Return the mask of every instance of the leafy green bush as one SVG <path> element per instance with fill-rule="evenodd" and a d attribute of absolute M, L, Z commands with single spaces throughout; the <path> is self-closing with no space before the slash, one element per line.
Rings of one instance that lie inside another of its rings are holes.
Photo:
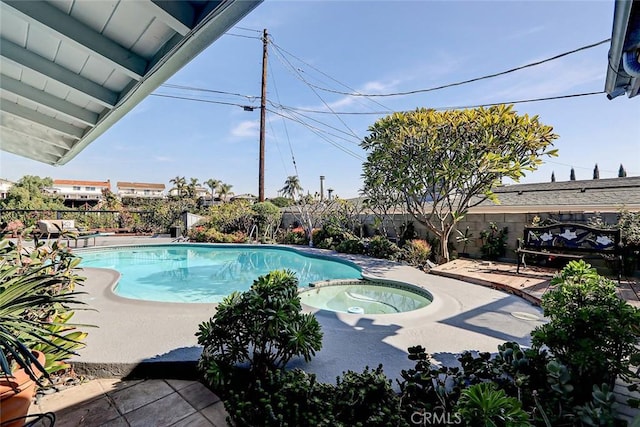
<path fill-rule="evenodd" d="M 408 263 L 419 268 L 424 268 L 427 264 L 432 252 L 432 246 L 426 240 L 418 239 L 414 239 L 406 242 L 402 249 L 401 258 Z"/>
<path fill-rule="evenodd" d="M 313 231 L 312 238 L 314 247 L 325 249 L 334 249 L 341 243 L 346 240 L 353 240 L 358 238 L 355 235 L 341 225 L 339 221 L 332 217 L 325 221 L 320 229 Z"/>
<path fill-rule="evenodd" d="M 576 404 L 581 404 L 589 400 L 594 385 L 608 384 L 612 390 L 617 376 L 632 380 L 634 376 L 630 369 L 630 358 L 638 352 L 636 346 L 638 342 L 637 328 L 640 323 L 640 310 L 630 305 L 616 295 L 616 286 L 614 282 L 597 274 L 596 270 L 582 260 L 570 262 L 551 282 L 552 289 L 543 296 L 541 305 L 550 321 L 534 330 L 532 336 L 534 345 L 539 347 L 545 345 L 557 359 L 570 369 L 576 391 Z"/>
<path fill-rule="evenodd" d="M 229 372 L 239 365 L 246 364 L 250 373 L 258 379 L 263 379 L 270 370 L 283 368 L 292 357 L 301 355 L 307 362 L 322 347 L 322 334 L 319 323 L 311 313 L 303 314 L 297 290 L 298 282 L 293 271 L 277 270 L 255 280 L 250 290 L 242 293 L 234 292 L 220 303 L 213 318 L 199 325 L 199 330 L 196 334 L 199 344 L 204 347 L 199 363 L 200 369 L 204 372 L 206 380 L 216 388 L 225 383 Z"/>
<path fill-rule="evenodd" d="M 282 231 L 276 240 L 284 244 L 301 245 L 308 245 L 308 240 L 302 227 L 298 227 L 288 231 Z"/>
<path fill-rule="evenodd" d="M 337 425 L 332 409 L 333 386 L 317 382 L 315 375 L 306 373 L 298 369 L 290 371 L 282 370 L 269 371 L 264 379 L 258 380 L 243 378 L 237 378 L 226 391 L 223 396 L 226 410 L 229 414 L 229 421 L 238 427 L 247 427 L 262 426 L 266 427 L 293 426 L 320 426 L 331 427 Z"/>
<path fill-rule="evenodd" d="M 365 246 L 362 240 L 357 238 L 353 239 L 348 239 L 343 241 L 337 245 L 336 244 L 335 250 L 338 252 L 350 254 L 365 254 Z"/>
<path fill-rule="evenodd" d="M 506 253 L 506 245 L 508 233 L 508 227 L 499 228 L 494 222 L 490 222 L 488 230 L 484 230 L 479 233 L 482 241 L 481 251 L 483 259 L 490 260 L 496 260 L 501 257 L 504 257 Z"/>
<path fill-rule="evenodd" d="M 225 406 L 231 422 L 237 426 L 322 426 L 326 427 L 343 426 L 394 426 L 403 425 L 399 410 L 400 398 L 392 389 L 390 380 L 383 374 L 382 367 L 373 370 L 366 369 L 361 373 L 350 371 L 344 372 L 335 385 L 317 382 L 315 375 L 297 369 L 292 371 L 280 370 L 269 371 L 265 377 L 256 381 L 246 378 L 237 378 L 231 387 L 227 387 L 227 393 L 224 398 Z"/>
<path fill-rule="evenodd" d="M 34 240 L 33 247 L 27 249 L 23 245 L 23 239 L 32 232 L 32 228 L 13 230 L 19 234 L 16 242 L 4 239 L 4 230 L 0 232 L 0 374 L 11 374 L 10 360 L 27 370 L 31 376 L 35 378 L 31 365 L 35 359 L 30 350 L 39 350 L 45 352 L 46 358 L 44 367 L 36 365 L 39 369 L 48 374 L 68 367 L 65 361 L 75 354 L 76 350 L 84 346 L 85 333 L 75 330 L 76 326 L 67 322 L 73 314 L 72 307 L 76 307 L 80 304 L 75 287 L 85 279 L 77 274 L 80 261 L 68 248 L 56 241 L 49 245 Z"/>
<path fill-rule="evenodd" d="M 189 230 L 187 234 L 190 240 L 195 242 L 212 243 L 246 243 L 248 238 L 246 234 L 240 231 L 238 231 L 231 233 L 223 233 L 213 228 L 207 228 L 204 226 L 196 226 Z"/>
<path fill-rule="evenodd" d="M 267 200 L 266 202 L 260 202 L 253 204 L 252 209 L 254 213 L 254 221 L 258 228 L 260 240 L 267 241 L 273 239 L 276 231 L 279 227 L 282 216 L 280 208 Z"/>
<path fill-rule="evenodd" d="M 456 411 L 466 423 L 467 426 L 478 427 L 494 426 L 523 427 L 527 427 L 531 426 L 527 412 L 523 410 L 519 401 L 515 398 L 507 396 L 504 391 L 496 388 L 496 384 L 492 383 L 481 383 L 473 385 L 462 391 L 461 395 L 456 406 Z"/>
<path fill-rule="evenodd" d="M 338 425 L 351 426 L 378 426 L 382 427 L 398 425 L 402 421 L 399 410 L 400 402 L 399 396 L 392 390 L 391 381 L 384 375 L 381 364 L 374 370 L 369 370 L 368 366 L 361 374 L 351 371 L 344 372 L 342 377 L 338 377 L 336 386 L 331 394 L 333 401 L 333 411 Z"/>
<path fill-rule="evenodd" d="M 366 255 L 377 258 L 388 259 L 393 260 L 397 259 L 400 252 L 400 248 L 394 243 L 385 237 L 381 236 L 373 236 L 368 242 L 366 250 Z"/>

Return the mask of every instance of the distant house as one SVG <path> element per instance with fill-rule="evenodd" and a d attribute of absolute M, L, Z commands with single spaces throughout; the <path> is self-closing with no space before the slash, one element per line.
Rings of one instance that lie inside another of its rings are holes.
<path fill-rule="evenodd" d="M 257 199 L 258 198 L 254 195 L 250 194 L 239 194 L 241 195 L 237 195 L 230 197 L 231 202 L 232 201 L 241 200 L 252 202 L 252 203 L 256 201 Z"/>
<path fill-rule="evenodd" d="M 103 190 L 108 189 L 109 191 L 111 186 L 109 180 L 105 181 L 64 180 L 58 179 L 53 181 L 53 185 L 49 188 L 45 189 L 45 192 L 57 195 L 63 198 L 65 205 L 72 207 L 83 207 L 94 206 L 103 200 Z"/>
<path fill-rule="evenodd" d="M 165 184 L 151 183 L 123 182 L 117 182 L 117 194 L 122 198 L 131 198 L 135 197 L 144 198 L 163 198 L 164 196 Z"/>
<path fill-rule="evenodd" d="M 8 180 L 2 179 L 0 177 L 0 199 L 6 199 L 9 191 L 14 184 L 14 183 Z"/>
<path fill-rule="evenodd" d="M 211 195 L 210 191 L 206 188 L 202 187 L 196 187 L 195 190 L 195 197 L 197 198 L 201 198 L 206 200 L 210 200 L 211 199 Z M 169 196 L 175 197 L 179 196 L 178 190 L 177 188 L 173 188 L 169 190 Z M 187 188 L 182 189 L 183 195 L 187 194 Z"/>

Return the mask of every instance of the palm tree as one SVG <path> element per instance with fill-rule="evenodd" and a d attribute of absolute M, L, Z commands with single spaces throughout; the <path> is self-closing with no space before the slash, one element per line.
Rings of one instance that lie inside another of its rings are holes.
<path fill-rule="evenodd" d="M 213 179 L 211 178 L 204 182 L 204 186 L 205 185 L 210 188 L 211 192 L 211 199 L 213 203 L 215 193 L 219 188 L 222 183 L 220 180 Z"/>
<path fill-rule="evenodd" d="M 187 191 L 190 197 L 195 197 L 197 188 L 200 184 L 198 179 L 196 178 L 190 178 L 190 182 L 187 187 Z"/>
<path fill-rule="evenodd" d="M 174 184 L 174 188 L 178 191 L 178 197 L 181 197 L 183 193 L 184 188 L 186 185 L 186 178 L 184 177 L 176 176 L 176 177 L 170 180 L 170 182 Z"/>
<path fill-rule="evenodd" d="M 223 183 L 219 185 L 218 192 L 222 200 L 226 202 L 228 196 L 230 196 L 234 194 L 234 193 L 230 191 L 233 186 L 233 185 Z"/>
<path fill-rule="evenodd" d="M 294 199 L 296 194 L 300 193 L 303 189 L 301 186 L 298 176 L 289 176 L 286 180 L 283 188 L 279 190 L 285 196 Z"/>

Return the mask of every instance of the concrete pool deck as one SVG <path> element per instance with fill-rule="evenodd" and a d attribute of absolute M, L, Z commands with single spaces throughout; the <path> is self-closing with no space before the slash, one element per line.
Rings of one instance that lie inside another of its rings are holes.
<path fill-rule="evenodd" d="M 223 403 L 199 382 L 184 380 L 192 377 L 194 364 L 200 352 L 194 335 L 198 324 L 213 315 L 214 305 L 166 304 L 120 301 L 107 291 L 114 278 L 113 273 L 86 269 L 86 300 L 95 311 L 78 312 L 74 320 L 99 325 L 88 330 L 87 346 L 74 363 L 78 371 L 87 373 L 87 382 L 44 397 L 31 407 L 32 413 L 53 411 L 57 416 L 56 426 L 100 425 L 119 426 L 224 426 L 226 414 Z M 391 378 L 398 377 L 400 370 L 412 366 L 406 357 L 407 346 L 422 344 L 439 362 L 451 362 L 460 351 L 471 349 L 495 352 L 497 344 L 510 339 L 527 345 L 529 332 L 542 320 L 527 320 L 522 312 L 541 316 L 539 308 L 509 293 L 518 292 L 534 301 L 546 290 L 554 270 L 532 269 L 524 274 L 514 275 L 515 265 L 467 260 L 459 260 L 437 267 L 429 275 L 410 267 L 379 260 L 346 256 L 350 260 L 360 263 L 365 271 L 375 276 L 404 281 L 426 287 L 436 298 L 435 303 L 421 311 L 394 315 L 368 316 L 317 312 L 325 334 L 323 348 L 309 364 L 295 362 L 325 381 L 334 382 L 337 375 L 346 369 L 358 370 L 383 363 L 385 372 Z M 171 238 L 118 237 L 98 238 L 98 245 L 110 246 L 124 244 L 169 243 Z M 628 284 L 620 296 L 637 305 L 638 281 Z M 162 379 L 131 380 L 122 377 L 128 372 L 138 376 Z M 434 274 L 444 274 L 454 278 L 439 277 Z M 507 293 L 485 287 L 498 287 Z"/>
<path fill-rule="evenodd" d="M 374 367 L 382 363 L 389 378 L 397 378 L 402 370 L 413 366 L 406 356 L 407 348 L 420 343 L 440 362 L 449 363 L 463 350 L 495 351 L 498 344 L 510 340 L 528 346 L 530 330 L 543 322 L 541 309 L 520 298 L 495 290 L 425 273 L 412 267 L 387 261 L 347 255 L 309 248 L 296 248 L 300 251 L 333 256 L 354 262 L 362 268 L 363 275 L 409 283 L 426 289 L 434 295 L 433 303 L 422 309 L 405 313 L 376 315 L 360 315 L 322 311 L 306 307 L 308 311 L 315 312 L 324 332 L 323 348 L 309 364 L 297 360 L 292 363 L 316 374 L 321 381 L 334 381 L 336 376 L 349 369 L 360 371 L 366 366 Z M 88 330 L 87 345 L 72 362 L 77 373 L 99 378 L 125 377 L 140 378 L 193 377 L 193 367 L 201 352 L 195 336 L 199 324 L 213 316 L 216 304 L 161 303 L 128 299 L 117 296 L 111 290 L 119 275 L 113 270 L 86 268 L 83 273 L 87 278 L 81 290 L 88 293 L 82 298 L 92 310 L 76 311 L 74 322 L 99 326 Z"/>

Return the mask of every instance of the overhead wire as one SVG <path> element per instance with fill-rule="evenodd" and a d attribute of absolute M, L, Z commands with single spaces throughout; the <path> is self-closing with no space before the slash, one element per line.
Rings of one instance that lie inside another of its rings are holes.
<path fill-rule="evenodd" d="M 563 57 L 596 47 L 611 41 L 611 37 L 600 41 L 558 54 L 548 58 L 498 72 L 457 82 L 437 86 L 428 88 L 407 91 L 379 94 L 370 94 L 355 92 L 349 92 L 339 91 L 310 84 L 316 89 L 331 93 L 359 97 L 383 97 L 402 96 L 430 92 L 467 84 L 508 74 L 528 68 L 536 66 L 559 59 Z"/>
<path fill-rule="evenodd" d="M 161 87 L 179 89 L 199 92 L 203 92 L 221 94 L 242 97 L 252 100 L 256 100 L 260 98 L 260 96 L 240 94 L 240 93 L 224 91 L 204 88 L 189 86 L 173 84 L 168 84 L 166 83 L 161 85 Z"/>
<path fill-rule="evenodd" d="M 298 175 L 297 166 L 287 126 L 286 125 L 286 121 L 283 119 L 282 121 L 291 156 L 292 161 L 296 177 Z M 269 67 L 269 73 L 271 76 L 271 80 L 273 83 L 275 94 L 279 103 L 280 101 L 279 94 L 275 77 L 272 71 L 272 67 Z M 285 171 L 287 171 L 287 175 L 289 175 L 288 170 L 285 163 L 278 145 L 278 149 Z M 271 125 L 274 137 L 275 135 L 275 129 L 274 131 Z"/>
<path fill-rule="evenodd" d="M 154 93 L 149 94 L 152 96 L 168 98 L 184 100 L 188 100 L 198 102 L 217 104 L 226 105 L 237 106 L 245 109 L 249 108 L 253 110 L 261 107 L 257 106 L 251 106 L 235 103 L 218 101 L 203 99 L 188 97 L 174 95 L 161 93 Z"/>
<path fill-rule="evenodd" d="M 358 154 L 325 137 L 325 136 L 321 134 L 322 130 L 308 124 L 293 117 L 282 114 L 274 110 L 267 108 L 267 111 L 298 123 L 306 127 L 315 134 L 329 143 L 340 150 L 353 157 L 364 162 L 364 158 Z"/>
<path fill-rule="evenodd" d="M 424 107 L 438 111 L 445 110 L 466 109 L 493 106 L 505 104 L 519 104 L 573 98 L 603 94 L 606 92 L 602 91 L 597 91 L 573 94 L 536 98 L 495 102 L 461 106 Z M 374 115 L 389 114 L 391 111 L 361 112 L 347 112 L 333 111 L 319 110 L 291 107 L 282 105 L 274 106 L 275 107 L 279 107 L 300 112 L 320 114 L 354 115 Z"/>
<path fill-rule="evenodd" d="M 331 107 L 319 94 L 304 78 L 294 66 L 279 52 L 277 47 L 270 43 L 274 48 L 274 52 L 276 52 L 276 56 L 282 61 L 283 61 L 292 69 L 294 73 L 298 75 L 299 79 L 305 83 L 328 110 L 333 111 Z M 336 115 L 335 116 L 343 125 L 347 129 L 357 138 L 360 139 L 360 138 L 344 121 L 340 116 Z"/>
<path fill-rule="evenodd" d="M 303 64 L 304 64 L 310 68 L 333 81 L 338 84 L 352 91 L 352 92 L 356 92 L 356 90 L 346 84 L 339 81 L 333 77 L 324 72 L 313 65 L 303 60 L 297 56 L 289 52 L 272 41 L 273 46 L 279 49 L 283 52 L 289 55 Z M 370 101 L 385 109 L 392 110 L 392 109 L 375 100 L 370 99 Z"/>

